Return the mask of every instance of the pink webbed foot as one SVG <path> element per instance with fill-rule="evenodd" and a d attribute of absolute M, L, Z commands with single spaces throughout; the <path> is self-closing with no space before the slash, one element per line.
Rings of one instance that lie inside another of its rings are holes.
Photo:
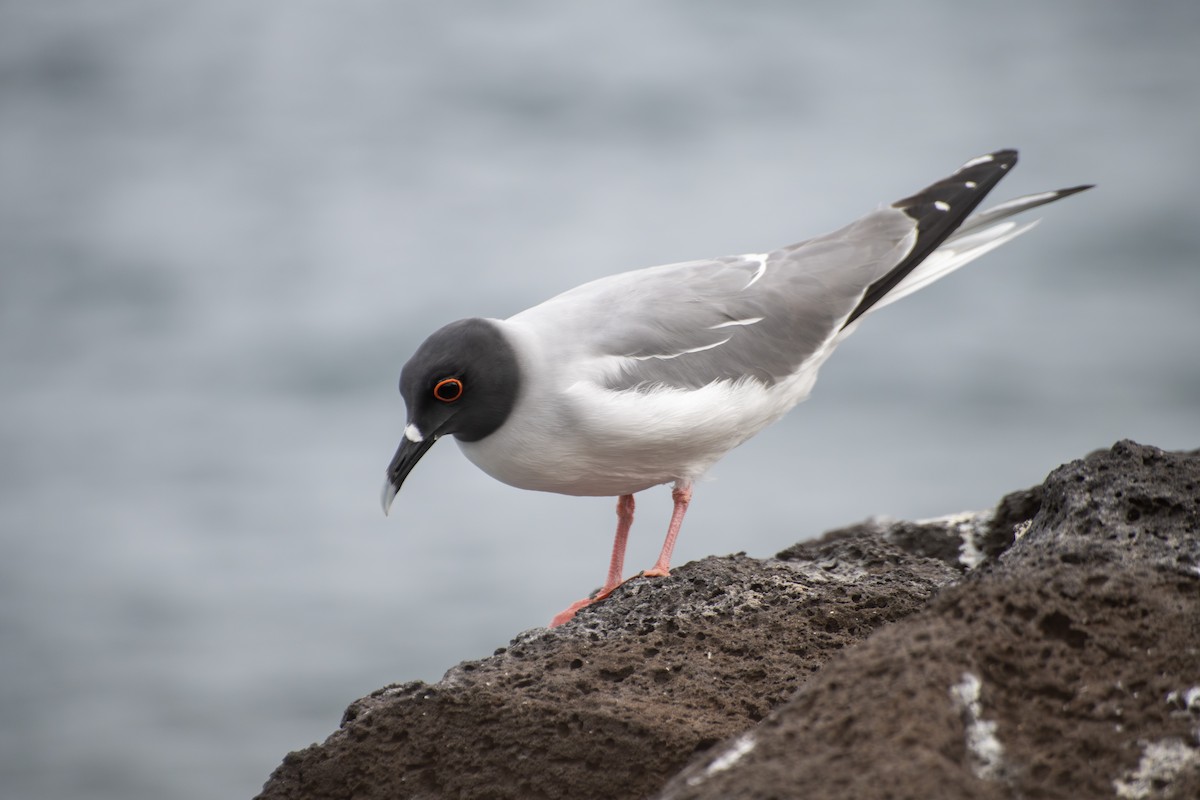
<path fill-rule="evenodd" d="M 612 589 L 598 593 L 594 596 L 582 599 L 573 603 L 565 609 L 554 616 L 549 624 L 551 628 L 557 627 L 571 620 L 579 610 L 592 604 L 600 601 L 608 597 L 612 593 Z"/>
<path fill-rule="evenodd" d="M 580 609 L 606 598 L 621 584 L 624 556 L 628 535 L 633 519 L 635 504 L 633 495 L 622 495 L 618 500 L 617 506 L 618 524 L 615 536 L 608 574 L 605 584 L 598 593 L 593 596 L 577 601 L 551 619 L 549 627 L 557 627 L 572 619 Z"/>
<path fill-rule="evenodd" d="M 666 538 L 659 556 L 655 564 L 640 574 L 644 577 L 670 577 L 669 564 L 678 535 L 692 496 L 692 489 L 690 483 L 673 488 L 672 495 L 674 507 Z"/>

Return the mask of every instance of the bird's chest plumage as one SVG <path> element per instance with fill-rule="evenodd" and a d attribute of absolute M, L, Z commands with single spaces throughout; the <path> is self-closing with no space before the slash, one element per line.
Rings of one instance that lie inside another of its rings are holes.
<path fill-rule="evenodd" d="M 659 484 L 697 480 L 722 456 L 783 415 L 809 392 L 816 372 L 810 380 L 803 376 L 769 386 L 755 380 L 718 382 L 698 389 L 683 390 L 662 388 L 645 391 L 613 391 L 583 380 L 553 392 L 538 393 L 536 383 L 518 404 L 511 419 L 495 433 L 477 442 L 458 442 L 469 459 L 492 477 L 519 488 L 576 495 L 609 496 L 634 493 Z"/>

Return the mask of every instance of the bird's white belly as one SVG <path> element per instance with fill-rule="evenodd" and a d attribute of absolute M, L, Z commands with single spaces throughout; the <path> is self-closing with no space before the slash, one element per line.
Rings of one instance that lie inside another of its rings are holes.
<path fill-rule="evenodd" d="M 815 379 L 816 369 L 802 369 L 795 378 L 769 386 L 755 380 L 715 383 L 697 390 L 611 391 L 583 381 L 565 390 L 553 404 L 539 402 L 537 395 L 522 400 L 511 420 L 538 420 L 536 426 L 510 422 L 491 435 L 477 442 L 458 442 L 461 450 L 473 463 L 498 480 L 523 489 L 592 496 L 608 496 L 634 493 L 659 484 L 681 481 L 690 482 L 702 476 L 723 455 L 784 414 L 807 395 Z"/>

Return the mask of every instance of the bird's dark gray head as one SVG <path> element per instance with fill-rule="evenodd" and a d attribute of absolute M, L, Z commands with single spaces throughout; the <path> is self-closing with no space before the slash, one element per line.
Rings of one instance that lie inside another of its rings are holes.
<path fill-rule="evenodd" d="M 407 475 L 440 436 L 453 435 L 463 441 L 477 441 L 496 431 L 506 420 L 514 407 L 519 389 L 520 377 L 515 351 L 495 322 L 477 317 L 448 324 L 427 338 L 402 369 L 399 388 L 407 408 L 407 422 L 402 443 L 388 469 L 383 498 L 385 514 Z"/>

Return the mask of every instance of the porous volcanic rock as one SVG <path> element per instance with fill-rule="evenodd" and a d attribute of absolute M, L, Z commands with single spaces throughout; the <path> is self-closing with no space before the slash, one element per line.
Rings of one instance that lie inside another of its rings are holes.
<path fill-rule="evenodd" d="M 1054 471 L 1043 486 L 1009 495 L 991 512 L 917 523 L 870 521 L 790 548 L 772 559 L 709 558 L 677 568 L 669 579 L 632 581 L 561 628 L 528 631 L 489 658 L 459 664 L 434 685 L 416 682 L 386 687 L 350 705 L 339 729 L 323 743 L 288 755 L 267 782 L 260 798 L 647 798 L 897 797 L 1200 797 L 1200 458 L 1123 442 Z"/>
<path fill-rule="evenodd" d="M 1200 454 L 1175 454 L 1124 442 L 1058 469 L 1044 482 L 1037 512 L 1028 525 L 1018 524 L 1019 538 L 999 559 L 938 594 L 924 610 L 882 630 L 828 662 L 763 723 L 699 757 L 661 792 L 660 798 L 1065 798 L 1200 798 Z"/>

